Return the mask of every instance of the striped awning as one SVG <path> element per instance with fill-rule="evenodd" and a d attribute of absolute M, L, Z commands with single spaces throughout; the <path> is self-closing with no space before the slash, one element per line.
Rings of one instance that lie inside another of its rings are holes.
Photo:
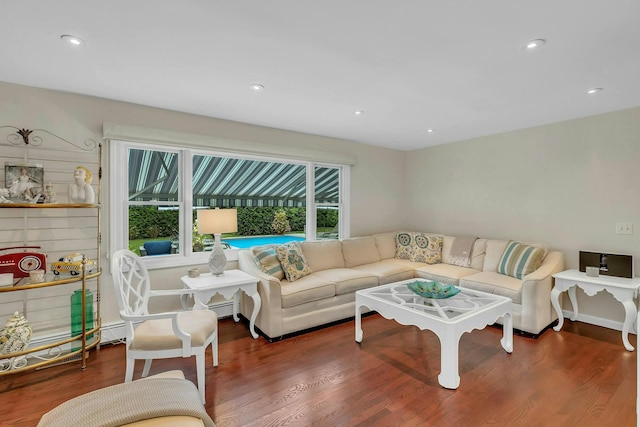
<path fill-rule="evenodd" d="M 195 206 L 217 206 L 224 207 L 247 206 L 306 206 L 306 169 L 304 165 L 209 156 L 195 155 L 193 159 L 193 198 Z M 146 150 L 131 149 L 129 155 L 129 199 L 139 201 L 178 201 L 178 155 L 174 153 Z M 316 203 L 339 203 L 339 169 L 330 167 L 315 167 L 315 185 Z"/>

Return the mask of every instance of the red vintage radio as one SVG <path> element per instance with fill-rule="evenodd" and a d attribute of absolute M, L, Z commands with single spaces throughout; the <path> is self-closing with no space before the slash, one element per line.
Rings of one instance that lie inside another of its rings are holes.
<path fill-rule="evenodd" d="M 40 269 L 46 271 L 47 262 L 46 257 L 46 252 L 38 246 L 23 246 L 19 247 L 0 248 L 0 273 L 13 273 L 14 278 L 28 277 L 30 271 L 36 270 Z"/>

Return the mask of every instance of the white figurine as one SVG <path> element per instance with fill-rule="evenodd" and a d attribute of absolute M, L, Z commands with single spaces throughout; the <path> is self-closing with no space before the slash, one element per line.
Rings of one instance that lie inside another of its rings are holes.
<path fill-rule="evenodd" d="M 91 186 L 92 178 L 92 174 L 87 167 L 77 166 L 74 172 L 75 184 L 69 184 L 69 199 L 70 203 L 80 203 L 93 204 L 95 200 L 95 196 L 93 188 Z"/>
<path fill-rule="evenodd" d="M 56 193 L 53 188 L 53 186 L 50 182 L 45 185 L 45 203 L 55 203 L 55 199 Z"/>
<path fill-rule="evenodd" d="M 10 194 L 10 193 L 9 189 L 5 188 L 0 188 L 0 203 L 13 203 L 13 201 L 9 200 Z"/>

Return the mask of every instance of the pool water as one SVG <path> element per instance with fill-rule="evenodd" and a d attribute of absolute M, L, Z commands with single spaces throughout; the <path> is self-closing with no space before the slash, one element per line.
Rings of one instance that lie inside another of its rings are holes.
<path fill-rule="evenodd" d="M 304 241 L 305 237 L 285 235 L 277 235 L 275 236 L 244 237 L 236 238 L 225 238 L 221 241 L 228 243 L 230 246 L 243 249 L 258 246 L 274 244 L 282 244 L 294 241 Z"/>

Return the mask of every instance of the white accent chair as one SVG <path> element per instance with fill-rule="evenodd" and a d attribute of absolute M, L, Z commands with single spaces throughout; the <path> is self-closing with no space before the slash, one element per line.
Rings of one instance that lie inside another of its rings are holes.
<path fill-rule="evenodd" d="M 136 358 L 145 360 L 142 377 L 147 377 L 153 359 L 196 356 L 197 384 L 201 400 L 205 403 L 205 350 L 211 344 L 213 356 L 213 365 L 218 366 L 217 314 L 207 309 L 158 313 L 149 314 L 148 309 L 149 298 L 155 296 L 173 296 L 180 297 L 193 294 L 194 290 L 184 289 L 154 291 L 150 290 L 150 281 L 147 268 L 136 254 L 128 250 L 119 250 L 114 253 L 111 261 L 115 293 L 121 316 L 125 323 L 126 333 L 126 367 L 125 382 L 132 381 Z"/>

